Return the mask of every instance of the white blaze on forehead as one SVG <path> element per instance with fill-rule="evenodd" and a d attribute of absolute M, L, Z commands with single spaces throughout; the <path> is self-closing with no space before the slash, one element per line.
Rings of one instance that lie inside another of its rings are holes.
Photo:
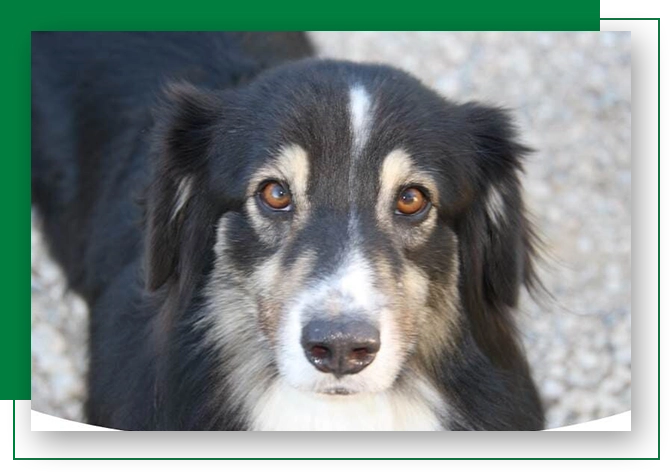
<path fill-rule="evenodd" d="M 485 203 L 487 212 L 493 224 L 498 225 L 501 223 L 504 218 L 505 214 L 505 206 L 503 196 L 495 186 L 491 186 L 488 192 Z"/>
<path fill-rule="evenodd" d="M 372 116 L 372 106 L 371 99 L 365 88 L 360 85 L 354 85 L 349 92 L 349 109 L 351 120 L 351 125 L 353 137 L 353 142 L 352 157 L 358 157 L 367 142 L 371 130 Z"/>
<path fill-rule="evenodd" d="M 354 200 L 355 190 L 354 192 L 356 178 L 355 161 L 360 155 L 365 146 L 370 134 L 371 130 L 373 114 L 371 99 L 364 86 L 357 84 L 349 89 L 349 109 L 352 137 L 352 142 L 351 157 L 349 167 L 349 188 L 351 211 L 348 228 L 349 236 L 351 239 L 357 238 L 358 231 L 356 213 L 356 205 Z"/>

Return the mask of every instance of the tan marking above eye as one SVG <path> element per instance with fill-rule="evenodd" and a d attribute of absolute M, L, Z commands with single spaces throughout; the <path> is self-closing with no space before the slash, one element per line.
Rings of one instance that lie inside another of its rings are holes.
<path fill-rule="evenodd" d="M 259 193 L 260 199 L 273 210 L 289 210 L 292 202 L 292 196 L 286 186 L 276 181 L 265 182 Z"/>
<path fill-rule="evenodd" d="M 428 203 L 428 198 L 419 188 L 413 187 L 409 187 L 402 190 L 399 195 L 396 204 L 396 209 L 398 213 L 405 215 L 412 215 L 417 213 L 424 209 Z"/>

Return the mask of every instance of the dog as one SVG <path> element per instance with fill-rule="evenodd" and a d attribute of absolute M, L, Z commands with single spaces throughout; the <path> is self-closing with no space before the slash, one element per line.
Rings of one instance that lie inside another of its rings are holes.
<path fill-rule="evenodd" d="M 32 39 L 32 202 L 38 210 L 51 253 L 65 270 L 69 284 L 90 306 L 87 422 L 123 430 L 541 430 L 544 426 L 542 406 L 513 322 L 521 287 L 536 287 L 536 237 L 524 206 L 520 178 L 523 160 L 530 150 L 520 142 L 509 111 L 477 103 L 457 103 L 443 98 L 408 74 L 389 66 L 316 59 L 306 35 L 299 33 L 34 33 Z"/>

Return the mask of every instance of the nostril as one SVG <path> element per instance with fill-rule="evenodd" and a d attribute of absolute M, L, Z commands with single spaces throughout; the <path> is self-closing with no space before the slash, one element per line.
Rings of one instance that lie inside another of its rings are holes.
<path fill-rule="evenodd" d="M 318 345 L 314 345 L 310 350 L 310 355 L 315 359 L 325 359 L 329 357 L 330 357 L 330 348 L 329 350 L 326 346 Z"/>
<path fill-rule="evenodd" d="M 369 349 L 367 348 L 356 348 L 358 349 L 353 349 L 351 353 L 351 357 L 353 360 L 362 361 L 366 359 L 371 353 Z"/>

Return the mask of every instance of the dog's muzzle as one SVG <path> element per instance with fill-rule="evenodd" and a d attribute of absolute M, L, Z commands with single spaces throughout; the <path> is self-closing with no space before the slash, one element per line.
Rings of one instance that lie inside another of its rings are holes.
<path fill-rule="evenodd" d="M 303 328 L 301 342 L 306 356 L 310 363 L 322 372 L 334 374 L 338 378 L 347 375 L 355 374 L 361 371 L 371 364 L 380 348 L 380 337 L 379 330 L 369 322 L 354 320 L 317 320 L 311 321 Z"/>

